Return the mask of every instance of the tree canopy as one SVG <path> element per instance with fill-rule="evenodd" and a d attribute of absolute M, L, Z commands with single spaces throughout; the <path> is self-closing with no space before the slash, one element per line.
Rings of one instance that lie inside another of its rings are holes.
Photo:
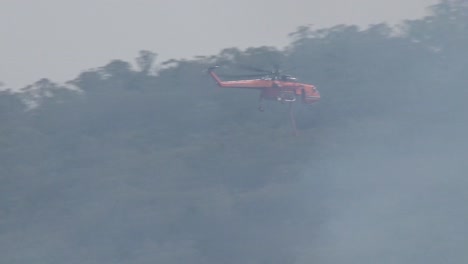
<path fill-rule="evenodd" d="M 101 67 L 85 71 L 63 85 L 44 78 L 18 92 L 0 91 L 0 263 L 13 263 L 294 263 L 460 263 L 467 260 L 466 195 L 466 121 L 468 34 L 467 1 L 443 1 L 431 7 L 431 15 L 417 20 L 407 20 L 397 30 L 383 23 L 363 29 L 351 24 L 319 29 L 303 25 L 290 34 L 291 44 L 283 49 L 273 47 L 225 48 L 215 55 L 159 62 L 155 51 L 141 50 L 134 63 L 116 59 Z M 298 137 L 291 136 L 286 106 L 271 101 L 264 113 L 256 112 L 257 94 L 251 91 L 218 89 L 206 73 L 208 66 L 221 65 L 227 72 L 240 64 L 267 67 L 276 64 L 288 69 L 302 81 L 315 84 L 321 93 L 322 101 L 311 107 L 299 105 L 295 108 L 300 133 Z"/>

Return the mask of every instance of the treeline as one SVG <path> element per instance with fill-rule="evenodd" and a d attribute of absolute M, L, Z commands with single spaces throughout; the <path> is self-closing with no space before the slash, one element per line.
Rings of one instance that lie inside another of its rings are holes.
<path fill-rule="evenodd" d="M 362 29 L 350 24 L 321 29 L 300 27 L 290 35 L 292 44 L 282 50 L 272 47 L 228 48 L 215 55 L 190 59 L 159 62 L 155 52 L 141 51 L 134 63 L 115 60 L 104 66 L 80 73 L 78 77 L 62 85 L 44 78 L 18 92 L 0 91 L 0 250 L 2 263 L 310 263 L 343 263 L 336 248 L 323 243 L 323 229 L 343 203 L 369 190 L 362 186 L 371 182 L 363 168 L 343 165 L 350 157 L 363 163 L 380 180 L 375 158 L 412 154 L 407 160 L 417 160 L 443 146 L 444 138 L 449 138 L 453 151 L 461 155 L 463 146 L 462 134 L 466 132 L 468 44 L 468 9 L 466 1 L 443 1 L 432 7 L 432 13 L 425 18 L 403 22 L 397 30 L 383 23 Z M 323 99 L 311 108 L 297 105 L 296 112 L 300 136 L 291 136 L 286 105 L 269 102 L 264 113 L 256 111 L 258 93 L 241 90 L 220 90 L 205 72 L 210 65 L 221 65 L 224 72 L 236 72 L 236 65 L 250 65 L 267 68 L 277 63 L 303 82 L 316 84 Z M 413 248 L 412 258 L 422 262 L 430 257 L 422 249 Z M 411 258 L 407 248 L 393 256 L 404 263 Z M 395 174 L 411 178 L 404 169 L 395 168 Z M 367 261 L 365 256 L 351 256 L 352 261 Z M 368 255 L 390 256 L 380 249 Z M 453 165 L 450 159 L 444 159 L 437 166 Z M 455 172 L 466 172 L 466 167 L 460 165 Z M 340 191 L 344 182 L 353 188 Z"/>

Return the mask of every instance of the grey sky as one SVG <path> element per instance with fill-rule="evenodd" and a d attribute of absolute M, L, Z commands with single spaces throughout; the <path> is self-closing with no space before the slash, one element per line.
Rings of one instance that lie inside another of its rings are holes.
<path fill-rule="evenodd" d="M 61 82 L 74 78 L 83 70 L 104 65 L 112 59 L 121 59 L 131 61 L 136 57 L 139 50 L 146 49 L 159 53 L 161 60 L 172 58 L 189 58 L 196 55 L 209 55 L 218 53 L 221 49 L 229 47 L 245 47 L 265 45 L 282 47 L 288 44 L 289 40 L 287 34 L 294 31 L 297 26 L 312 24 L 317 28 L 326 27 L 342 23 L 362 25 L 384 22 L 395 24 L 404 19 L 421 17 L 427 12 L 426 7 L 438 1 L 432 0 L 292 0 L 287 1 L 269 0 L 194 0 L 186 1 L 148 0 L 2 0 L 0 4 L 0 78 L 9 88 L 19 88 L 45 77 Z"/>

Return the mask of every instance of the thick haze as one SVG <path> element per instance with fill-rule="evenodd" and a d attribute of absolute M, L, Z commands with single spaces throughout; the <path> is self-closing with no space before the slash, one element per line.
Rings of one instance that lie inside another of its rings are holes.
<path fill-rule="evenodd" d="M 115 58 L 127 60 L 134 58 L 139 50 L 146 49 L 151 50 L 159 54 L 162 60 L 166 59 L 216 54 L 221 48 L 234 47 L 242 48 L 265 45 L 281 47 L 288 44 L 287 34 L 295 30 L 298 26 L 312 24 L 319 28 L 340 24 L 354 24 L 364 26 L 375 23 L 386 22 L 393 24 L 405 19 L 421 17 L 426 13 L 426 7 L 436 2 L 432 0 L 326 0 L 296 0 L 288 1 L 266 0 L 241 0 L 237 1 L 215 0 L 184 1 L 154 0 L 82 0 L 78 1 L 46 0 L 41 1 L 27 0 L 2 0 L 0 4 L 0 80 L 11 88 L 19 88 L 45 77 L 61 82 L 75 78 L 80 71 L 102 65 Z"/>
<path fill-rule="evenodd" d="M 467 135 L 468 91 L 468 0 L 442 2 L 432 8 L 431 16 L 406 22 L 398 35 L 383 23 L 361 30 L 351 24 L 319 30 L 304 29 L 293 34 L 294 40 L 286 51 L 261 47 L 244 50 L 225 49 L 214 57 L 175 61 L 155 75 L 148 71 L 154 63 L 151 52 L 140 52 L 139 67 L 132 68 L 129 61 L 115 60 L 105 65 L 92 64 L 93 69 L 78 75 L 72 82 L 81 91 L 65 89 L 45 79 L 18 93 L 0 92 L 0 264 L 102 264 L 186 264 L 342 264 L 468 264 L 468 191 Z M 265 102 L 266 112 L 257 111 L 258 92 L 217 88 L 206 72 L 208 65 L 221 65 L 218 74 L 233 72 L 239 64 L 265 65 L 276 61 L 297 67 L 290 72 L 303 82 L 316 84 L 323 98 L 313 106 L 294 104 L 300 136 L 292 137 L 287 115 L 287 105 L 272 101 Z M 27 108 L 23 102 L 35 101 L 35 108 Z"/>

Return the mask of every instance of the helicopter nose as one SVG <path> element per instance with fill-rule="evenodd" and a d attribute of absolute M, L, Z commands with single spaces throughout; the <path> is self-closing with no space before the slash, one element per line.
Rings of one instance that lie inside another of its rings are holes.
<path fill-rule="evenodd" d="M 307 86 L 303 94 L 303 102 L 307 104 L 311 104 L 316 102 L 320 100 L 320 94 L 318 90 L 313 86 L 309 86 L 308 88 Z"/>

